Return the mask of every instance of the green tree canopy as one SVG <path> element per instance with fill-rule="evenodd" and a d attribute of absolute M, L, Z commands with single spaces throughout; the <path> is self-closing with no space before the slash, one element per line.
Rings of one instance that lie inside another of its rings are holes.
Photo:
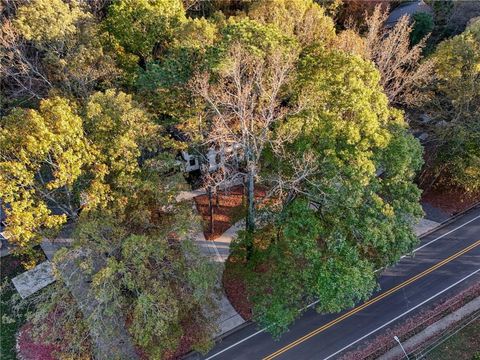
<path fill-rule="evenodd" d="M 110 5 L 107 18 L 104 23 L 106 30 L 112 34 L 126 51 L 136 55 L 145 60 L 153 58 L 154 54 L 166 50 L 173 39 L 175 28 L 185 21 L 185 12 L 181 0 L 116 0 Z"/>
<path fill-rule="evenodd" d="M 16 19 L 16 25 L 24 37 L 28 40 L 33 40 L 39 42 L 61 40 L 77 32 L 76 23 L 88 15 L 80 9 L 79 3 L 75 0 L 68 4 L 61 0 L 34 0 L 19 8 Z"/>
<path fill-rule="evenodd" d="M 419 192 L 411 181 L 422 163 L 420 145 L 407 132 L 403 118 L 398 111 L 389 107 L 388 102 L 379 84 L 379 74 L 372 64 L 354 56 L 335 51 L 326 51 L 322 48 L 317 48 L 306 54 L 301 63 L 298 87 L 298 100 L 305 109 L 302 113 L 287 120 L 279 131 L 297 134 L 289 149 L 301 160 L 304 153 L 316 160 L 310 160 L 314 165 L 310 184 L 304 189 L 312 201 L 333 211 L 330 218 L 329 211 L 321 210 L 324 221 L 331 222 L 331 231 L 339 231 L 338 225 L 344 227 L 342 231 L 347 239 L 357 239 L 362 252 L 380 265 L 393 262 L 403 253 L 412 247 L 416 240 L 411 230 L 415 217 L 421 214 L 418 204 Z M 379 226 L 361 226 L 368 223 L 368 217 Z M 394 235 L 400 228 L 404 230 L 398 239 Z M 402 189 L 405 193 L 400 198 L 398 192 Z M 295 168 L 286 169 L 291 175 Z M 380 231 L 380 224 L 384 225 Z"/>
<path fill-rule="evenodd" d="M 296 94 L 293 99 L 302 110 L 296 116 L 290 116 L 275 129 L 276 137 L 286 139 L 281 147 L 277 143 L 265 153 L 265 177 L 277 184 L 280 207 L 273 206 L 274 224 L 258 231 L 255 236 L 256 254 L 248 265 L 248 281 L 255 318 L 276 333 L 281 332 L 298 314 L 298 310 L 309 300 L 320 299 L 316 309 L 322 312 L 339 311 L 367 298 L 375 288 L 374 269 L 397 261 L 401 255 L 411 250 L 417 241 L 412 229 L 422 211 L 418 203 L 420 193 L 412 180 L 422 163 L 420 144 L 407 132 L 401 113 L 388 106 L 388 101 L 379 84 L 379 75 L 373 64 L 355 56 L 317 46 L 304 53 L 300 61 Z M 242 249 L 242 239 L 238 246 Z"/>
<path fill-rule="evenodd" d="M 92 95 L 86 105 L 84 127 L 88 138 L 91 142 L 96 155 L 94 178 L 91 184 L 91 189 L 87 191 L 86 209 L 96 208 L 98 206 L 107 207 L 112 206 L 112 202 L 120 202 L 124 201 L 123 197 L 133 189 L 140 171 L 139 160 L 143 150 L 148 149 L 149 144 L 153 148 L 159 148 L 158 140 L 160 136 L 159 127 L 153 123 L 146 112 L 137 104 L 133 101 L 131 96 L 114 90 L 108 90 L 104 92 L 99 92 Z"/>
<path fill-rule="evenodd" d="M 80 209 L 95 210 L 100 208 L 116 210 L 124 208 L 125 200 L 137 190 L 141 172 L 140 163 L 143 153 L 159 150 L 161 139 L 160 129 L 129 95 L 113 90 L 93 94 L 84 109 L 78 111 L 75 105 L 60 96 L 41 101 L 39 110 L 14 109 L 10 115 L 3 118 L 0 130 L 1 158 L 0 166 L 2 170 L 0 177 L 2 188 L 0 195 L 7 208 L 7 229 L 14 243 L 27 248 L 39 241 L 42 228 L 51 228 L 62 224 L 69 218 L 76 221 Z"/>
<path fill-rule="evenodd" d="M 434 131 L 437 136 L 439 147 L 438 151 L 437 168 L 443 182 L 452 185 L 461 187 L 468 191 L 480 191 L 480 50 L 480 23 L 476 22 L 463 33 L 441 43 L 433 55 L 436 66 L 435 73 L 436 77 L 435 88 L 436 92 L 432 100 L 432 110 L 438 121 Z"/>
<path fill-rule="evenodd" d="M 252 2 L 248 12 L 249 17 L 262 23 L 272 24 L 283 31 L 286 35 L 295 36 L 304 45 L 320 42 L 329 43 L 335 38 L 335 29 L 333 19 L 325 15 L 325 10 L 319 5 L 311 0 L 262 0 Z"/>
<path fill-rule="evenodd" d="M 27 317 L 31 322 L 34 334 L 40 331 L 42 343 L 55 344 L 59 355 L 67 358 L 90 357 L 93 328 L 112 333 L 102 339 L 115 336 L 115 329 L 97 325 L 106 319 L 117 321 L 118 326 L 124 326 L 144 356 L 157 359 L 178 357 L 191 349 L 204 352 L 210 348 L 216 328 L 217 305 L 216 301 L 218 281 L 216 265 L 207 260 L 192 241 L 190 234 L 200 231 L 201 227 L 189 203 L 176 202 L 175 195 L 184 184 L 183 176 L 159 171 L 155 163 L 148 163 L 142 167 L 143 177 L 138 177 L 136 187 L 125 200 L 124 207 L 127 216 L 123 216 L 121 210 L 107 212 L 102 209 L 82 212 L 72 235 L 74 242 L 71 249 L 64 248 L 56 253 L 53 262 L 57 270 L 58 283 L 35 295 L 32 300 L 35 311 Z M 83 287 L 76 279 L 64 279 L 64 269 L 67 264 L 84 279 L 91 280 L 90 303 L 96 305 L 89 310 L 89 317 L 85 318 L 75 299 L 68 294 L 66 283 L 70 286 Z M 62 344 L 65 329 L 69 329 L 68 344 Z M 46 327 L 49 331 L 45 335 L 45 323 L 51 325 Z M 122 351 L 121 347 L 113 351 Z"/>
<path fill-rule="evenodd" d="M 150 357 L 159 359 L 174 355 L 181 343 L 184 351 L 185 343 L 198 351 L 205 351 L 210 347 L 215 328 L 215 294 L 217 283 L 215 266 L 204 258 L 185 234 L 193 222 L 191 208 L 182 204 L 175 204 L 174 198 L 169 200 L 159 191 L 158 203 L 162 199 L 163 211 L 149 206 L 136 208 L 151 219 L 148 229 L 138 232 L 138 224 L 130 219 L 124 222 L 102 213 L 83 219 L 77 229 L 76 238 L 83 247 L 93 247 L 97 251 L 110 253 L 106 266 L 93 276 L 93 287 L 100 304 L 99 315 L 103 312 L 120 312 L 130 319 L 129 331 L 135 341 Z M 157 177 L 156 186 L 162 187 L 162 181 Z M 151 214 L 160 210 L 161 214 L 158 218 Z M 169 209 L 165 212 L 166 204 L 170 204 Z"/>
<path fill-rule="evenodd" d="M 432 32 L 434 25 L 433 17 L 430 13 L 421 12 L 417 13 L 413 16 L 414 24 L 412 31 L 410 34 L 410 39 L 412 44 L 414 45 L 418 44 L 421 40 Z"/>
<path fill-rule="evenodd" d="M 148 62 L 145 71 L 140 71 L 137 83 L 139 91 L 148 101 L 150 111 L 159 116 L 164 123 L 172 123 L 179 125 L 197 122 L 199 111 L 198 101 L 187 85 L 193 74 L 204 61 L 206 51 L 216 40 L 218 36 L 218 27 L 216 22 L 202 18 L 194 18 L 183 22 L 177 31 L 172 45 L 161 59 Z"/>
<path fill-rule="evenodd" d="M 61 0 L 47 1 L 36 0 L 20 5 L 13 21 L 13 27 L 8 20 L 3 24 L 2 31 L 9 35 L 2 44 L 7 55 L 2 62 L 2 72 L 5 72 L 5 83 L 9 95 L 13 93 L 13 99 L 27 95 L 38 100 L 46 96 L 49 92 L 75 98 L 86 98 L 96 90 L 111 86 L 121 78 L 121 72 L 116 63 L 118 55 L 107 46 L 107 36 L 101 31 L 98 20 L 75 0 L 67 4 Z"/>

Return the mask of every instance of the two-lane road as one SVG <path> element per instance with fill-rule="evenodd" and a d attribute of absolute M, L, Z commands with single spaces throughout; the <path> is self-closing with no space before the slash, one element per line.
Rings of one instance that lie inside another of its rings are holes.
<path fill-rule="evenodd" d="M 301 316 L 278 341 L 273 340 L 269 334 L 259 330 L 252 324 L 225 338 L 206 355 L 203 359 L 243 359 L 247 360 L 260 359 L 336 359 L 342 351 L 352 349 L 366 340 L 374 337 L 386 328 L 417 312 L 423 307 L 451 294 L 457 293 L 463 288 L 480 281 L 480 208 L 477 207 L 444 227 L 423 238 L 413 257 L 405 257 L 396 265 L 383 271 L 379 279 L 380 289 L 371 299 L 350 310 L 338 314 L 320 315 L 311 309 Z"/>

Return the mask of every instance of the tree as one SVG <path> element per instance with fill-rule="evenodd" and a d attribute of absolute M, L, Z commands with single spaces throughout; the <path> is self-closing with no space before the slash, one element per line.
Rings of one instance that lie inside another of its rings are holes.
<path fill-rule="evenodd" d="M 27 41 L 26 41 L 8 18 L 2 19 L 2 25 L 0 29 L 0 70 L 2 74 L 0 81 L 3 96 L 0 99 L 0 103 L 2 107 L 2 114 L 7 109 L 22 101 L 27 103 L 33 100 L 38 101 L 52 88 L 52 84 L 47 77 L 45 69 L 39 58 L 31 55 L 31 48 Z"/>
<path fill-rule="evenodd" d="M 317 312 L 337 312 L 352 306 L 368 297 L 376 286 L 373 266 L 367 259 L 362 259 L 357 249 L 349 244 L 346 240 L 338 237 L 333 241 L 327 241 L 322 238 L 324 227 L 321 220 L 305 199 L 298 199 L 286 207 L 281 222 L 276 225 L 277 229 L 265 228 L 258 232 L 255 239 L 261 248 L 270 242 L 270 246 L 266 246 L 265 250 L 258 250 L 255 259 L 247 265 L 250 270 L 248 277 L 248 289 L 253 306 L 253 317 L 263 326 L 268 326 L 268 331 L 276 335 L 282 334 L 299 315 L 299 310 L 309 303 L 318 299 Z"/>
<path fill-rule="evenodd" d="M 264 0 L 252 2 L 248 12 L 250 18 L 265 24 L 272 24 L 283 31 L 290 36 L 295 36 L 302 45 L 304 46 L 320 42 L 325 43 L 329 43 L 335 38 L 335 30 L 333 20 L 324 14 L 324 8 L 310 0 Z"/>
<path fill-rule="evenodd" d="M 106 30 L 112 34 L 118 42 L 126 51 L 135 55 L 139 58 L 139 65 L 144 67 L 146 62 L 165 50 L 173 39 L 174 30 L 181 22 L 185 21 L 185 12 L 181 0 L 116 0 L 110 5 L 107 18 L 104 23 Z"/>
<path fill-rule="evenodd" d="M 91 358 L 93 345 L 97 344 L 95 336 L 100 328 L 111 336 L 101 336 L 103 340 L 112 339 L 116 331 L 107 325 L 124 326 L 144 356 L 158 359 L 178 357 L 193 349 L 204 353 L 210 348 L 216 327 L 217 306 L 216 297 L 218 283 L 216 266 L 205 258 L 190 238 L 190 234 L 197 232 L 200 224 L 193 214 L 190 204 L 176 202 L 175 195 L 184 183 L 182 176 L 168 174 L 169 167 L 160 172 L 156 164 L 152 162 L 142 167 L 142 176 L 137 177 L 136 185 L 122 207 L 115 207 L 109 214 L 103 210 L 83 212 L 72 236 L 74 241 L 71 249 L 62 249 L 56 253 L 53 262 L 56 269 L 57 283 L 27 300 L 23 305 L 35 309 L 27 318 L 32 322 L 33 334 L 40 337 L 41 343 L 54 344 L 62 357 Z M 81 287 L 87 292 L 88 306 L 78 304 L 66 289 L 65 282 L 71 287 Z M 76 275 L 65 279 L 63 269 L 69 266 Z M 102 342 L 101 346 L 108 349 L 112 344 Z M 111 349 L 114 353 L 123 350 L 120 348 Z M 64 338 L 70 341 L 66 344 L 62 343 Z"/>
<path fill-rule="evenodd" d="M 344 26 L 348 28 L 350 27 L 359 28 L 362 32 L 366 27 L 366 23 L 367 19 L 374 11 L 375 7 L 381 6 L 384 11 L 389 5 L 391 1 L 375 0 L 366 1 L 360 0 L 342 0 L 342 3 L 339 8 L 338 13 L 336 17 L 336 22 L 340 28 L 341 27 Z"/>
<path fill-rule="evenodd" d="M 197 131 L 197 125 L 201 112 L 201 102 L 188 85 L 194 73 L 204 61 L 206 51 L 217 40 L 219 27 L 215 21 L 202 18 L 194 18 L 182 23 L 176 31 L 175 39 L 170 47 L 161 59 L 148 62 L 145 71 L 140 71 L 137 83 L 138 91 L 144 98 L 148 99 L 149 109 L 153 114 L 157 114 L 163 123 L 170 124 L 180 127 L 186 127 L 193 126 Z M 195 134 L 191 130 L 190 135 Z"/>
<path fill-rule="evenodd" d="M 412 227 L 423 212 L 418 203 L 420 193 L 412 179 L 423 163 L 420 144 L 408 133 L 401 112 L 390 107 L 379 83 L 380 76 L 373 64 L 351 55 L 319 46 L 302 53 L 292 99 L 302 111 L 289 116 L 275 127 L 273 139 L 263 158 L 264 175 L 277 190 L 274 197 L 280 200 L 279 206 L 273 207 L 273 222 L 254 233 L 255 248 L 250 260 L 246 260 L 244 238 L 240 237 L 232 256 L 235 262 L 247 267 L 245 278 L 253 307 L 253 317 L 276 334 L 282 332 L 298 315 L 298 310 L 310 301 L 319 300 L 317 310 L 321 312 L 341 311 L 368 297 L 375 288 L 374 269 L 397 261 L 401 255 L 412 250 L 417 241 Z M 276 135 L 281 138 L 282 142 L 275 142 Z"/>
<path fill-rule="evenodd" d="M 7 204 L 6 213 L 7 230 L 9 234 L 8 240 L 23 248 L 39 242 L 39 229 L 57 227 L 66 221 L 67 217 L 75 219 L 78 215 L 79 206 L 75 199 L 75 183 L 84 173 L 86 167 L 92 160 L 89 144 L 84 136 L 82 121 L 71 104 L 65 99 L 55 97 L 41 102 L 39 110 L 14 109 L 11 114 L 2 119 L 0 130 L 0 198 Z"/>
<path fill-rule="evenodd" d="M 417 89 L 430 80 L 433 66 L 432 62 L 427 60 L 422 60 L 422 52 L 426 42 L 426 38 L 421 39 L 417 44 L 412 46 L 410 40 L 414 25 L 410 23 L 409 17 L 405 16 L 398 21 L 393 28 L 387 29 L 383 26 L 388 16 L 388 11 L 382 11 L 380 6 L 376 6 L 372 14 L 366 19 L 367 29 L 365 36 L 366 47 L 368 52 L 368 59 L 372 60 L 376 65 L 381 75 L 381 83 L 390 102 L 394 104 L 414 104 L 422 94 Z"/>
<path fill-rule="evenodd" d="M 413 16 L 414 25 L 410 37 L 411 44 L 414 45 L 418 44 L 420 41 L 431 33 L 434 27 L 434 23 L 432 15 L 428 13 L 421 12 L 417 13 Z"/>
<path fill-rule="evenodd" d="M 431 111 L 437 120 L 433 129 L 438 148 L 437 155 L 436 174 L 439 178 L 439 182 L 460 187 L 468 191 L 480 191 L 480 130 L 479 126 L 480 100 L 480 23 L 474 23 L 465 32 L 441 43 L 433 55 L 436 64 L 435 69 L 434 95 L 430 104 Z"/>
<path fill-rule="evenodd" d="M 61 40 L 74 34 L 78 31 L 76 23 L 88 15 L 80 9 L 77 1 L 70 2 L 72 4 L 67 4 L 61 0 L 34 0 L 28 4 L 19 8 L 16 19 L 16 25 L 26 39 L 41 42 L 56 40 Z"/>
<path fill-rule="evenodd" d="M 133 231 L 135 222 L 121 222 L 101 214 L 84 220 L 77 229 L 77 238 L 83 245 L 93 247 L 98 252 L 107 251 L 111 254 L 105 267 L 93 276 L 93 288 L 100 303 L 98 311 L 99 321 L 103 312 L 119 312 L 131 320 L 129 331 L 135 342 L 139 346 L 152 358 L 166 358 L 173 355 L 180 355 L 187 350 L 193 349 L 204 352 L 210 348 L 215 329 L 216 306 L 214 301 L 217 281 L 214 265 L 204 258 L 185 233 L 192 222 L 191 208 L 169 202 L 170 208 L 161 210 L 160 217 L 153 216 L 148 230 L 140 232 Z M 158 209 L 147 207 L 136 211 L 154 214 Z M 167 200 L 163 194 L 162 199 Z"/>
<path fill-rule="evenodd" d="M 210 73 L 198 73 L 192 83 L 193 90 L 205 101 L 208 124 L 206 143 L 213 147 L 224 148 L 239 144 L 243 153 L 246 178 L 248 208 L 247 212 L 246 227 L 249 233 L 253 233 L 255 226 L 255 179 L 259 172 L 261 154 L 270 139 L 272 127 L 283 118 L 287 111 L 286 107 L 282 106 L 282 90 L 290 80 L 296 58 L 297 48 L 294 40 L 281 34 L 277 28 L 267 25 L 262 25 L 253 20 L 233 21 L 222 30 L 220 41 L 211 48 L 207 59 Z"/>
<path fill-rule="evenodd" d="M 182 174 L 174 171 L 174 158 L 160 147 L 161 130 L 128 94 L 112 90 L 93 94 L 79 111 L 65 99 L 58 97 L 42 101 L 39 111 L 15 109 L 2 125 L 0 135 L 2 154 L 0 182 L 2 189 L 0 195 L 7 204 L 7 231 L 21 230 L 23 238 L 33 235 L 40 237 L 42 228 L 63 225 L 67 216 L 50 215 L 53 200 L 61 212 L 68 213 L 70 202 L 75 216 L 70 216 L 75 229 L 73 249 L 58 251 L 54 261 L 61 282 L 63 265 L 78 252 L 84 254 L 75 265 L 78 271 L 91 281 L 94 308 L 89 308 L 90 316 L 82 316 L 84 309 L 60 286 L 48 289 L 34 298 L 33 328 L 43 342 L 56 344 L 65 337 L 71 342 L 58 348 L 62 355 L 69 357 L 89 356 L 94 339 L 95 327 L 112 314 L 122 323 L 127 322 L 129 332 L 137 345 L 151 358 L 165 358 L 178 356 L 191 349 L 207 351 L 215 332 L 217 275 L 216 267 L 200 254 L 189 235 L 198 231 L 199 224 L 189 203 L 177 203 L 175 194 L 186 185 Z M 32 240 L 28 239 L 22 246 L 32 246 Z M 62 337 L 64 329 L 70 333 Z"/>
<path fill-rule="evenodd" d="M 365 39 L 360 36 L 355 30 L 351 29 L 347 29 L 340 32 L 335 39 L 334 48 L 341 50 L 347 53 L 358 55 L 367 60 L 369 56 L 369 52 L 366 46 Z"/>
<path fill-rule="evenodd" d="M 92 148 L 95 152 L 95 160 L 93 178 L 84 193 L 85 210 L 94 209 L 100 206 L 106 209 L 117 204 L 125 202 L 125 198 L 134 186 L 140 171 L 140 161 L 142 153 L 150 149 L 154 151 L 159 148 L 161 138 L 160 127 L 154 124 L 148 114 L 133 100 L 131 95 L 113 90 L 93 94 L 86 105 L 84 127 L 87 138 L 92 142 Z"/>
<path fill-rule="evenodd" d="M 101 33 L 97 20 L 74 0 L 68 5 L 61 0 L 51 1 L 36 0 L 25 4 L 16 4 L 19 11 L 2 21 L 2 28 L 0 64 L 2 71 L 2 89 L 5 89 L 6 99 L 3 105 L 7 110 L 9 106 L 27 102 L 22 106 L 37 106 L 36 101 L 46 97 L 49 91 L 78 98 L 85 98 L 98 88 L 110 86 L 120 78 L 121 73 L 115 63 L 115 54 L 107 49 L 105 35 Z"/>
<path fill-rule="evenodd" d="M 389 107 L 387 100 L 379 84 L 379 74 L 371 64 L 356 57 L 335 51 L 326 52 L 323 48 L 319 47 L 307 53 L 300 65 L 297 92 L 297 100 L 305 110 L 296 117 L 290 117 L 277 132 L 289 132 L 294 141 L 285 143 L 287 150 L 301 158 L 300 154 L 309 153 L 319 162 L 318 171 L 311 174 L 304 181 L 305 186 L 300 193 L 319 206 L 325 220 L 329 217 L 324 206 L 333 211 L 330 219 L 333 230 L 335 225 L 344 226 L 349 239 L 362 239 L 363 253 L 380 266 L 393 262 L 403 253 L 412 247 L 416 240 L 412 232 L 415 217 L 421 214 L 418 204 L 419 192 L 412 180 L 422 163 L 420 145 L 407 133 L 403 117 L 399 111 Z M 367 224 L 366 216 L 372 216 L 375 222 L 388 224 L 389 229 L 377 234 L 378 228 L 357 226 L 354 232 L 350 223 L 362 219 L 360 224 Z M 401 228 L 403 232 L 397 240 L 392 234 Z M 295 170 L 288 167 L 283 174 L 288 177 Z M 374 253 L 369 252 L 369 247 L 376 248 Z M 398 193 L 401 189 L 404 194 L 400 198 Z M 401 198 L 408 201 L 402 204 Z"/>
<path fill-rule="evenodd" d="M 11 241 L 19 245 L 19 251 L 31 247 L 41 238 L 43 228 L 55 228 L 69 220 L 77 221 L 80 209 L 88 211 L 121 207 L 136 188 L 142 156 L 149 149 L 155 153 L 159 148 L 162 138 L 159 127 L 152 123 L 148 115 L 125 93 L 108 90 L 103 93 L 96 93 L 91 96 L 84 111 L 78 111 L 75 105 L 65 99 L 57 97 L 41 101 L 39 110 L 14 109 L 10 115 L 4 118 L 0 129 L 1 159 L 0 166 L 2 170 L 0 181 L 2 188 L 0 196 L 7 205 L 7 228 Z"/>

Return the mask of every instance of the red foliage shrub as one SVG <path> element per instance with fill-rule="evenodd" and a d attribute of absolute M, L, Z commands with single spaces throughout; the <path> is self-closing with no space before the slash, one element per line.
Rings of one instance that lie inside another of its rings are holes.
<path fill-rule="evenodd" d="M 32 323 L 27 323 L 20 329 L 17 340 L 17 347 L 20 358 L 24 360 L 56 360 L 56 358 L 53 354 L 61 348 L 53 344 L 47 344 L 37 340 L 37 341 L 33 339 L 32 330 Z"/>

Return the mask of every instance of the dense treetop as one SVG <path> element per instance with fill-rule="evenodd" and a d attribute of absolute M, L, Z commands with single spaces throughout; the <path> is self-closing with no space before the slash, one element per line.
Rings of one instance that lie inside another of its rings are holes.
<path fill-rule="evenodd" d="M 6 233 L 18 253 L 31 253 L 44 236 L 54 237 L 66 225 L 74 229 L 74 251 L 86 251 L 105 260 L 102 268 L 91 276 L 99 311 L 122 313 L 135 344 L 150 358 L 173 358 L 192 348 L 207 352 L 215 332 L 217 268 L 201 255 L 190 238 L 199 225 L 190 203 L 176 201 L 177 193 L 195 183 L 215 192 L 221 181 L 244 178 L 245 203 L 241 213 L 247 224 L 232 247 L 226 271 L 234 271 L 245 285 L 255 320 L 277 335 L 286 330 L 308 301 L 317 300 L 319 312 L 337 312 L 368 298 L 377 286 L 374 269 L 394 263 L 418 242 L 412 228 L 422 215 L 416 177 L 423 165 L 423 148 L 412 135 L 404 113 L 427 112 L 434 121 L 420 128 L 431 136 L 425 150 L 436 159 L 426 169 L 435 184 L 454 186 L 473 193 L 480 189 L 480 26 L 478 21 L 449 39 L 446 16 L 405 18 L 389 29 L 383 27 L 389 12 L 383 7 L 366 6 L 354 1 L 276 0 L 243 1 L 117 0 L 112 1 L 8 0 L 2 14 L 0 63 L 2 91 L 0 129 L 0 197 L 6 213 Z M 56 308 L 60 323 L 73 330 L 71 346 L 61 350 L 66 357 L 92 351 L 86 343 L 90 319 L 84 319 L 61 284 L 47 290 L 31 321 L 37 330 Z M 225 155 L 223 165 L 215 172 L 207 171 L 206 153 L 210 148 L 224 149 L 238 145 L 238 156 Z M 180 149 L 198 155 L 202 166 L 198 174 L 186 175 L 181 166 Z M 262 202 L 254 196 L 259 185 L 268 190 Z M 425 37 L 433 28 L 443 32 L 432 40 Z M 54 261 L 58 264 L 71 254 L 67 249 Z M 61 336 L 54 333 L 49 341 L 56 343 Z"/>

